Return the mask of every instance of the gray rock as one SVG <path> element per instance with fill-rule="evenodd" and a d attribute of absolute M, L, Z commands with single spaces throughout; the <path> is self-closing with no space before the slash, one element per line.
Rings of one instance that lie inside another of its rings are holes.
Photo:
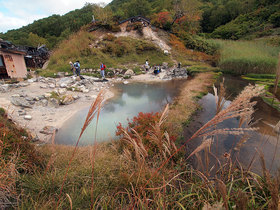
<path fill-rule="evenodd" d="M 130 75 L 130 76 L 134 75 L 134 71 L 130 69 L 128 69 L 125 73 L 125 75 Z"/>
<path fill-rule="evenodd" d="M 88 93 L 89 91 L 89 89 L 83 88 L 81 91 L 84 93 Z"/>
<path fill-rule="evenodd" d="M 40 101 L 41 105 L 45 107 L 48 105 L 48 100 L 44 99 Z"/>
<path fill-rule="evenodd" d="M 37 134 L 33 132 L 30 132 L 29 135 L 31 137 L 31 141 L 34 142 L 35 142 L 39 141 L 39 138 Z"/>
<path fill-rule="evenodd" d="M 26 115 L 26 111 L 24 110 L 18 110 L 19 117 L 20 116 Z"/>
<path fill-rule="evenodd" d="M 0 92 L 5 93 L 9 91 L 11 87 L 9 84 L 3 84 L 5 85 L 0 85 Z"/>
<path fill-rule="evenodd" d="M 77 95 L 73 95 L 74 100 L 76 100 L 80 98 L 81 97 Z"/>
<path fill-rule="evenodd" d="M 49 106 L 51 106 L 57 108 L 58 108 L 60 103 L 57 99 L 53 98 L 52 97 L 49 101 Z"/>
<path fill-rule="evenodd" d="M 57 75 L 60 79 L 61 78 L 65 77 L 65 72 L 58 72 Z"/>
<path fill-rule="evenodd" d="M 49 98 L 53 95 L 50 93 L 45 93 L 44 96 L 45 98 Z"/>
<path fill-rule="evenodd" d="M 32 108 L 32 107 L 24 98 L 20 97 L 11 97 L 11 103 L 16 106 L 19 106 L 28 108 Z"/>
<path fill-rule="evenodd" d="M 55 84 L 49 84 L 49 88 L 55 88 L 56 87 Z"/>
<path fill-rule="evenodd" d="M 62 88 L 66 88 L 67 86 L 67 84 L 65 83 L 61 83 L 60 86 Z"/>
<path fill-rule="evenodd" d="M 168 63 L 167 62 L 163 62 L 162 65 L 162 69 L 167 69 L 168 67 Z"/>
<path fill-rule="evenodd" d="M 25 87 L 29 85 L 28 83 L 20 83 L 19 86 L 21 87 Z"/>
<path fill-rule="evenodd" d="M 40 132 L 39 130 L 40 133 L 48 135 L 52 134 L 58 130 L 58 129 L 53 126 L 45 126 Z"/>
<path fill-rule="evenodd" d="M 38 96 L 33 99 L 36 101 L 40 101 L 40 96 L 39 98 Z"/>
<path fill-rule="evenodd" d="M 75 100 L 72 95 L 66 95 L 62 101 L 63 106 L 64 105 L 67 105 L 72 104 Z"/>
<path fill-rule="evenodd" d="M 35 99 L 31 97 L 25 97 L 25 100 L 29 101 L 33 101 Z"/>
<path fill-rule="evenodd" d="M 34 82 L 33 79 L 28 79 L 27 82 L 29 83 L 33 83 Z"/>
<path fill-rule="evenodd" d="M 26 120 L 31 120 L 32 118 L 32 116 L 30 115 L 25 115 L 24 118 Z"/>
<path fill-rule="evenodd" d="M 67 90 L 66 88 L 59 88 L 58 90 L 58 94 L 62 95 L 66 94 Z"/>
<path fill-rule="evenodd" d="M 44 89 L 48 88 L 48 86 L 43 84 L 39 86 L 41 87 L 40 88 Z"/>
<path fill-rule="evenodd" d="M 74 84 L 74 79 L 71 77 L 63 77 L 65 78 L 61 78 L 57 83 L 57 85 L 63 88 L 64 88 L 72 84 L 73 82 Z"/>

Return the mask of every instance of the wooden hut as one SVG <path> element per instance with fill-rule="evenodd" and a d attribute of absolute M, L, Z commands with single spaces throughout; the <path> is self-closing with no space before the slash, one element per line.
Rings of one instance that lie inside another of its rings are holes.
<path fill-rule="evenodd" d="M 13 45 L 9 42 L 7 42 L 0 40 L 0 78 L 26 78 L 27 74 L 27 70 L 25 62 L 24 57 L 27 54 L 24 52 L 19 50 Z"/>
<path fill-rule="evenodd" d="M 150 25 L 151 24 L 149 19 L 148 19 L 144 17 L 139 15 L 140 16 L 131 17 L 127 19 L 123 20 L 119 22 L 119 26 L 121 27 L 122 31 L 125 31 L 127 27 L 131 24 L 135 23 L 139 22 L 137 23 L 142 23 L 144 28 L 145 27 L 146 27 Z"/>

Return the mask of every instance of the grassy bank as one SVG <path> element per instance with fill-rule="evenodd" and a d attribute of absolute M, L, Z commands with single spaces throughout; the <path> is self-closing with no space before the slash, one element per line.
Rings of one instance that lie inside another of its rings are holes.
<path fill-rule="evenodd" d="M 45 165 L 45 159 L 42 154 L 38 152 L 36 147 L 31 143 L 31 139 L 29 135 L 26 130 L 17 126 L 9 119 L 4 109 L 0 108 L 0 209 L 5 209 L 17 205 L 18 193 L 18 186 L 17 186 L 19 178 L 20 177 L 25 174 L 32 174 L 37 171 L 40 171 Z"/>
<path fill-rule="evenodd" d="M 268 45 L 265 41 L 241 41 L 211 40 L 219 45 L 220 45 L 220 58 L 218 62 L 218 66 L 224 71 L 227 71 L 235 74 L 239 74 L 239 75 L 252 73 L 261 74 L 274 74 L 276 70 L 277 62 L 278 58 L 278 54 L 280 50 L 280 47 Z"/>
<path fill-rule="evenodd" d="M 200 98 L 200 96 L 207 93 L 208 92 L 207 88 L 211 87 L 215 80 L 215 74 L 213 73 L 200 73 L 202 74 L 198 74 L 184 86 L 179 95 L 178 98 L 175 99 L 175 103 L 171 106 L 170 111 L 169 117 L 167 121 L 168 126 L 170 126 L 170 130 L 176 131 L 178 133 L 177 134 L 182 132 L 183 125 L 189 123 L 191 119 L 191 115 L 200 107 L 197 103 L 196 99 Z"/>
<path fill-rule="evenodd" d="M 146 59 L 149 60 L 150 65 L 161 64 L 164 62 L 172 63 L 170 56 L 166 55 L 156 46 L 150 42 L 144 40 L 127 37 L 116 37 L 112 35 L 83 31 L 81 31 L 76 34 L 72 35 L 69 39 L 61 43 L 51 56 L 48 69 L 42 72 L 43 73 L 53 75 L 54 72 L 62 71 L 71 73 L 69 63 L 69 61 L 76 62 L 74 61 L 79 60 L 81 64 L 81 68 L 85 68 L 98 69 L 101 62 L 105 63 L 107 67 L 120 68 L 120 69 L 135 68 L 134 64 L 144 65 Z M 99 38 L 103 35 L 103 38 Z"/>

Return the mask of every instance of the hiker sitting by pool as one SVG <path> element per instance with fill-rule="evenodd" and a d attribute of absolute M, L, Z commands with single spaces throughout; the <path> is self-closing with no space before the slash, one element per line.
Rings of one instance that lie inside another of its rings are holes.
<path fill-rule="evenodd" d="M 155 66 L 154 69 L 154 74 L 156 75 L 160 73 L 160 67 L 159 66 Z"/>

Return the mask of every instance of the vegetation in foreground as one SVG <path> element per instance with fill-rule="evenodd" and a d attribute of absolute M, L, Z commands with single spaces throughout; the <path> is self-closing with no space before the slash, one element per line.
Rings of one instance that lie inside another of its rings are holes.
<path fill-rule="evenodd" d="M 8 117 L 4 109 L 0 108 L 0 208 L 5 210 L 5 207 L 16 206 L 18 196 L 17 189 L 18 178 L 23 175 L 27 173 L 31 174 L 38 171 L 42 170 L 45 165 L 45 158 L 39 153 L 34 145 L 30 143 L 31 139 L 28 134 L 25 130 L 16 126 Z"/>
<path fill-rule="evenodd" d="M 229 152 L 220 157 L 212 153 L 210 149 L 217 141 L 216 136 L 222 134 L 240 136 L 240 141 L 234 150 L 238 152 L 244 141 L 242 135 L 253 128 L 245 127 L 219 130 L 215 127 L 226 119 L 238 117 L 242 123 L 250 121 L 254 103 L 249 100 L 262 92 L 261 87 L 248 86 L 226 109 L 222 110 L 224 98 L 221 93 L 217 98 L 217 113 L 215 117 L 202 127 L 189 139 L 184 139 L 183 145 L 177 144 L 173 136 L 173 130 L 169 130 L 165 123 L 168 116 L 168 106 L 162 113 L 150 114 L 140 114 L 126 127 L 119 126 L 118 133 L 121 137 L 119 141 L 80 148 L 74 147 L 54 145 L 46 145 L 38 148 L 47 163 L 41 167 L 34 167 L 32 171 L 25 171 L 15 176 L 14 186 L 15 191 L 14 202 L 9 204 L 24 209 L 33 208 L 48 209 L 57 207 L 61 209 L 69 208 L 73 209 L 80 208 L 84 209 L 95 208 L 195 208 L 212 207 L 229 209 L 233 208 L 242 209 L 277 209 L 279 204 L 279 179 L 271 177 L 263 161 L 263 176 L 258 175 L 240 165 L 238 157 Z M 194 156 L 200 163 L 200 171 L 188 165 L 183 154 L 186 144 L 197 137 L 204 138 L 202 144 L 193 151 L 189 151 L 188 159 Z M 85 123 L 83 131 L 98 112 L 101 106 L 96 101 L 91 108 Z M 210 161 L 212 157 L 216 158 L 215 168 L 210 167 Z M 1 190 L 8 185 L 1 181 Z M 261 160 L 263 160 L 262 152 L 258 150 Z M 1 161 L 5 161 L 4 157 L 1 152 Z M 0 136 L 4 136 L 3 129 Z M 2 128 L 6 129 L 6 124 Z M 24 154 L 29 151 L 23 151 Z"/>

